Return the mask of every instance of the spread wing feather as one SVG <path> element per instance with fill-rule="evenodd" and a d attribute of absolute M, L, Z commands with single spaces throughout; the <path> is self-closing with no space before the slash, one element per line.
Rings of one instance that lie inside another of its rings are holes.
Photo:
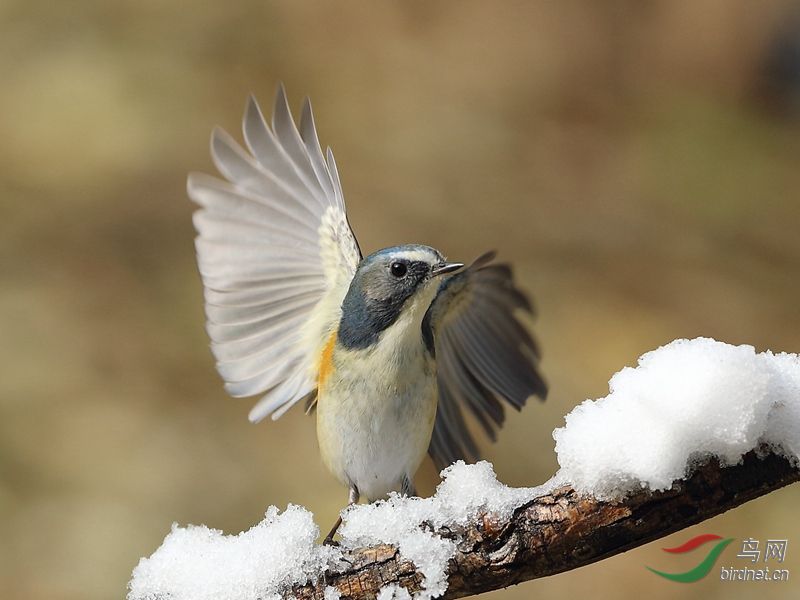
<path fill-rule="evenodd" d="M 539 350 L 534 340 L 514 315 L 516 309 L 532 312 L 530 302 L 515 286 L 510 268 L 503 264 L 490 264 L 495 254 L 489 253 L 476 260 L 472 265 L 443 282 L 424 319 L 423 326 L 432 338 L 436 355 L 439 402 L 429 453 L 440 469 L 459 459 L 473 461 L 479 458 L 479 451 L 465 419 L 465 408 L 472 416 L 493 441 L 505 418 L 504 402 L 519 410 L 532 395 L 545 399 L 548 388 L 538 372 Z"/>
<path fill-rule="evenodd" d="M 332 152 L 322 153 L 309 100 L 304 101 L 298 130 L 291 115 L 282 85 L 276 96 L 271 126 L 267 123 L 254 97 L 249 99 L 242 124 L 247 151 L 222 129 L 214 130 L 211 141 L 211 158 L 224 179 L 202 174 L 189 175 L 187 193 L 201 207 L 194 215 L 198 264 L 205 288 L 207 327 L 219 371 L 230 394 L 237 397 L 264 394 L 249 415 L 254 422 L 270 414 L 275 419 L 316 388 L 317 358 L 339 319 L 341 303 L 362 255 L 346 217 L 344 200 Z"/>

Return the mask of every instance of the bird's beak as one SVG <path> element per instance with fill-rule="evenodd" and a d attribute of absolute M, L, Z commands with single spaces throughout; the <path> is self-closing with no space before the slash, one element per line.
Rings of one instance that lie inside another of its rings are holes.
<path fill-rule="evenodd" d="M 432 269 L 431 273 L 431 277 L 435 277 L 446 274 L 451 273 L 460 269 L 464 267 L 464 263 L 441 263 Z"/>

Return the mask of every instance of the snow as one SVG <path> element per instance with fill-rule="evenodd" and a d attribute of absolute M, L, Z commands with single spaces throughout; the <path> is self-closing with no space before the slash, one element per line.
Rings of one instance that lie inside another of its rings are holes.
<path fill-rule="evenodd" d="M 235 536 L 202 526 L 181 527 L 174 525 L 161 546 L 150 558 L 143 558 L 135 569 L 129 587 L 128 600 L 248 600 L 277 598 L 281 586 L 314 578 L 330 564 L 339 558 L 340 552 L 333 547 L 316 545 L 319 529 L 314 523 L 312 514 L 302 507 L 291 505 L 281 514 L 275 506 L 268 509 L 264 520 L 250 529 Z M 326 589 L 326 600 L 336 600 L 337 596 L 328 594 Z"/>
<path fill-rule="evenodd" d="M 341 595 L 338 589 L 332 586 L 326 586 L 324 590 L 323 596 L 324 600 L 339 600 Z"/>
<path fill-rule="evenodd" d="M 383 543 L 396 546 L 403 557 L 412 561 L 425 576 L 425 590 L 416 597 L 424 600 L 441 595 L 447 588 L 446 572 L 448 561 L 456 552 L 456 543 L 452 540 L 438 537 L 427 528 L 420 528 L 421 523 L 430 523 L 436 530 L 443 526 L 466 525 L 480 512 L 492 513 L 499 520 L 507 519 L 518 506 L 544 492 L 544 488 L 510 488 L 497 481 L 492 465 L 484 460 L 472 466 L 459 461 L 442 471 L 443 480 L 438 487 L 435 496 L 428 498 L 404 498 L 394 494 L 387 500 L 368 505 L 354 506 L 345 511 L 340 532 L 344 547 L 358 547 Z"/>
<path fill-rule="evenodd" d="M 775 407 L 768 416 L 765 441 L 771 447 L 788 458 L 795 461 L 800 457 L 800 357 L 796 354 L 781 353 L 774 355 L 768 351 L 762 356 L 770 372 L 775 401 Z"/>
<path fill-rule="evenodd" d="M 500 520 L 509 517 L 515 508 L 542 492 L 543 488 L 510 488 L 497 481 L 491 464 L 484 462 L 469 466 L 460 461 L 442 471 L 443 480 L 431 498 L 405 498 L 395 494 L 386 500 L 371 504 L 352 506 L 343 513 L 340 548 L 321 546 L 314 543 L 320 533 L 312 514 L 302 507 L 290 505 L 282 514 L 274 507 L 269 508 L 263 521 L 251 529 L 236 536 L 228 536 L 203 526 L 173 527 L 160 548 L 149 558 L 144 558 L 134 570 L 127 600 L 249 600 L 277 598 L 282 587 L 294 583 L 302 584 L 314 580 L 326 568 L 334 566 L 341 557 L 342 550 L 380 543 L 392 544 L 425 575 L 425 589 L 416 597 L 425 600 L 445 592 L 447 585 L 445 573 L 448 561 L 456 552 L 455 542 L 439 538 L 420 526 L 426 521 L 436 528 L 446 525 L 467 524 L 480 512 L 490 512 Z M 381 592 L 381 600 L 408 600 L 409 594 L 404 588 L 388 587 Z M 338 600 L 339 591 L 328 585 L 324 592 L 325 600 Z"/>
<path fill-rule="evenodd" d="M 411 594 L 404 588 L 396 584 L 391 584 L 381 588 L 377 596 L 377 600 L 411 600 Z"/>
<path fill-rule="evenodd" d="M 689 473 L 695 462 L 714 454 L 725 464 L 735 464 L 749 450 L 769 448 L 800 463 L 800 357 L 793 354 L 756 353 L 752 346 L 734 346 L 704 338 L 678 340 L 642 356 L 636 368 L 625 368 L 612 377 L 607 397 L 583 402 L 565 417 L 565 426 L 553 432 L 560 469 L 557 475 L 540 488 L 512 489 L 498 482 L 491 464 L 482 461 L 472 466 L 459 462 L 445 469 L 435 495 L 429 498 L 406 498 L 395 495 L 377 503 L 348 507 L 343 513 L 340 548 L 317 545 L 319 530 L 309 510 L 292 504 L 283 512 L 270 506 L 262 523 L 235 536 L 202 526 L 174 527 L 150 558 L 143 558 L 133 572 L 127 600 L 249 600 L 277 598 L 286 586 L 314 581 L 328 568 L 342 567 L 342 551 L 382 543 L 391 544 L 424 575 L 424 588 L 415 598 L 425 600 L 441 595 L 447 588 L 446 569 L 456 550 L 456 540 L 435 536 L 433 530 L 471 523 L 479 513 L 491 513 L 501 523 L 520 505 L 564 483 L 571 483 L 578 491 L 606 499 L 617 498 L 638 489 L 664 490 Z M 378 600 L 411 600 L 407 590 L 394 584 L 381 589 Z M 340 591 L 329 585 L 324 590 L 324 600 L 339 600 Z"/>
<path fill-rule="evenodd" d="M 615 499 L 643 487 L 653 490 L 669 489 L 675 480 L 685 477 L 698 461 L 713 455 L 726 465 L 736 464 L 747 451 L 767 446 L 796 462 L 800 453 L 800 358 L 793 354 L 756 353 L 751 345 L 734 346 L 706 338 L 678 340 L 642 356 L 636 368 L 626 367 L 611 378 L 609 395 L 598 400 L 583 402 L 565 417 L 566 426 L 554 431 L 560 478 L 571 483 L 576 490 L 605 499 Z"/>

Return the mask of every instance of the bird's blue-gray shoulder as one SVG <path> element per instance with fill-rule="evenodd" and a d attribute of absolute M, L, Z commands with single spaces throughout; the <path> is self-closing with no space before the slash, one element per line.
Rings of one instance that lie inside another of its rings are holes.
<path fill-rule="evenodd" d="M 443 281 L 423 320 L 423 338 L 436 357 L 439 401 L 434 431 L 429 450 L 438 468 L 442 468 L 458 459 L 470 461 L 479 459 L 478 448 L 467 427 L 462 409 L 466 406 L 492 440 L 506 417 L 502 400 L 519 410 L 532 395 L 545 399 L 547 387 L 538 370 L 539 354 L 538 346 L 514 313 L 519 308 L 532 314 L 532 307 L 528 299 L 514 284 L 511 268 L 505 264 L 491 263 L 494 253 L 488 253 L 476 260 L 472 265 Z"/>

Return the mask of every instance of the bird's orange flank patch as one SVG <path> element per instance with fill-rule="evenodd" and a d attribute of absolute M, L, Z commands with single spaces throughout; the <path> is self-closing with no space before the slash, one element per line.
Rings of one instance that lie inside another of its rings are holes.
<path fill-rule="evenodd" d="M 331 373 L 333 369 L 332 357 L 334 348 L 337 338 L 337 332 L 334 331 L 329 338 L 323 349 L 321 356 L 318 372 L 318 388 L 320 388 L 324 385 L 325 381 Z"/>

